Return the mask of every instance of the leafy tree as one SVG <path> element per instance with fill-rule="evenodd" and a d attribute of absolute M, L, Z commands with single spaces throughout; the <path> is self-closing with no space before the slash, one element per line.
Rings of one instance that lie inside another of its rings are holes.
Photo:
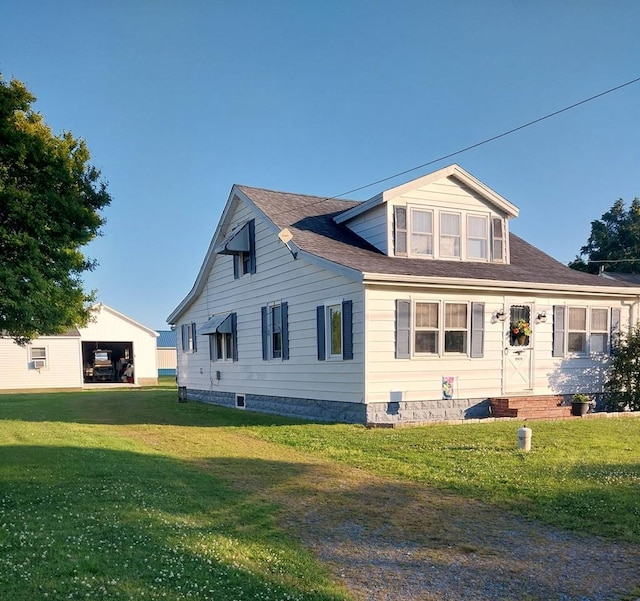
<path fill-rule="evenodd" d="M 608 409 L 612 411 L 622 411 L 627 407 L 632 410 L 640 410 L 640 324 L 636 324 L 627 334 L 621 334 L 616 342 L 610 374 L 605 384 L 605 389 L 607 393 L 605 402 Z"/>
<path fill-rule="evenodd" d="M 625 273 L 640 273 L 640 199 L 635 197 L 627 211 L 624 202 L 621 198 L 615 202 L 609 211 L 603 214 L 600 220 L 591 221 L 591 233 L 586 245 L 580 249 L 580 253 L 573 262 L 569 263 L 569 267 L 578 270 L 597 274 L 601 266 L 610 272 Z"/>
<path fill-rule="evenodd" d="M 36 99 L 20 81 L 5 82 L 0 73 L 0 335 L 12 337 L 18 344 L 24 344 L 36 336 L 59 334 L 72 327 L 85 325 L 90 316 L 90 304 L 95 300 L 94 294 L 83 291 L 81 274 L 96 267 L 96 262 L 85 257 L 80 249 L 98 234 L 104 220 L 98 213 L 112 201 L 98 170 L 88 164 L 90 156 L 84 140 L 74 138 L 68 131 L 56 137 L 32 106 Z"/>

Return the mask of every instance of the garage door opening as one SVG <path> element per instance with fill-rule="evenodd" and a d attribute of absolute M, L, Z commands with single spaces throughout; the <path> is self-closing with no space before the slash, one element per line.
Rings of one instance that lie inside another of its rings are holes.
<path fill-rule="evenodd" d="M 133 342 L 118 342 L 82 341 L 83 378 L 85 383 L 105 383 L 122 382 L 128 366 L 135 368 L 133 364 Z M 133 382 L 135 370 L 128 381 Z"/>

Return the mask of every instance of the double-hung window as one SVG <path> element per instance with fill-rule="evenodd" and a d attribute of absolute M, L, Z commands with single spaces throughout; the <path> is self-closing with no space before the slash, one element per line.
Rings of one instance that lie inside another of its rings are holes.
<path fill-rule="evenodd" d="M 332 302 L 317 307 L 317 347 L 319 360 L 353 360 L 353 312 L 351 299 L 342 301 Z"/>
<path fill-rule="evenodd" d="M 491 221 L 492 225 L 492 260 L 496 262 L 503 262 L 505 254 L 504 247 L 504 224 L 502 219 L 493 217 Z"/>
<path fill-rule="evenodd" d="M 433 211 L 397 206 L 394 210 L 394 254 L 401 256 L 433 256 L 434 252 Z"/>
<path fill-rule="evenodd" d="M 414 301 L 399 299 L 396 302 L 396 334 L 395 357 L 399 359 L 408 359 L 412 357 L 431 356 L 438 356 L 446 354 L 460 354 L 475 358 L 482 357 L 484 352 L 484 303 L 465 303 L 430 301 Z"/>
<path fill-rule="evenodd" d="M 237 318 L 236 313 L 221 313 L 210 318 L 200 330 L 200 334 L 206 334 L 209 338 L 209 353 L 211 361 L 235 361 L 238 359 L 237 352 Z"/>
<path fill-rule="evenodd" d="M 587 309 L 584 307 L 569 307 L 568 311 L 567 348 L 569 352 L 582 353 L 586 353 L 587 329 Z"/>
<path fill-rule="evenodd" d="M 185 352 L 197 352 L 197 346 L 196 323 L 189 323 L 181 325 L 182 350 Z"/>
<path fill-rule="evenodd" d="M 556 305 L 553 312 L 553 356 L 561 357 L 568 353 L 584 354 L 589 353 L 598 354 L 610 352 L 620 326 L 620 309 L 604 307 L 569 307 L 561 305 Z"/>
<path fill-rule="evenodd" d="M 445 303 L 444 308 L 445 319 L 444 320 L 444 353 L 467 353 L 468 326 L 468 305 L 465 303 Z"/>
<path fill-rule="evenodd" d="M 410 213 L 411 221 L 411 255 L 426 256 L 433 256 L 433 213 L 429 211 L 415 209 L 411 209 Z"/>
<path fill-rule="evenodd" d="M 262 354 L 263 360 L 277 359 L 284 360 L 289 360 L 288 321 L 288 303 L 284 302 L 280 302 L 261 307 L 262 333 Z"/>
<path fill-rule="evenodd" d="M 481 259 L 486 260 L 487 256 L 488 242 L 488 220 L 486 216 L 478 215 L 467 215 L 467 257 L 471 259 Z"/>
<path fill-rule="evenodd" d="M 415 315 L 414 352 L 417 354 L 437 354 L 439 351 L 439 303 L 427 302 L 417 302 L 415 305 Z"/>
<path fill-rule="evenodd" d="M 590 338 L 589 349 L 591 353 L 606 353 L 608 348 L 609 329 L 608 320 L 608 314 L 609 312 L 607 308 L 592 308 L 591 311 Z"/>
<path fill-rule="evenodd" d="M 449 258 L 461 258 L 461 231 L 460 214 L 440 212 L 440 242 L 439 253 L 440 257 Z"/>

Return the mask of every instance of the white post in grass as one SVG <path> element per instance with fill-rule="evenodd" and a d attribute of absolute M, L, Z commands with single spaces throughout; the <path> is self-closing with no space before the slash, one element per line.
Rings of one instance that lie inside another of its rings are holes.
<path fill-rule="evenodd" d="M 518 448 L 523 451 L 527 452 L 530 451 L 531 447 L 532 430 L 525 426 L 518 429 Z"/>

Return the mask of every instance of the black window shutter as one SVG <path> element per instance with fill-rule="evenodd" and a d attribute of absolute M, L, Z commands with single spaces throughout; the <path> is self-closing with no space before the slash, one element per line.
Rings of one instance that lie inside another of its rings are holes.
<path fill-rule="evenodd" d="M 282 302 L 281 305 L 282 338 L 282 360 L 289 360 L 289 341 L 288 318 L 288 302 Z"/>
<path fill-rule="evenodd" d="M 241 264 L 240 257 L 237 253 L 232 256 L 233 263 L 233 267 L 234 279 L 238 279 L 240 277 L 241 269 Z"/>
<path fill-rule="evenodd" d="M 619 308 L 612 308 L 611 313 L 611 325 L 610 348 L 610 353 L 613 354 L 617 346 L 620 333 L 620 326 L 621 312 Z"/>
<path fill-rule="evenodd" d="M 323 361 L 326 359 L 325 325 L 325 309 L 324 305 L 317 306 L 317 350 L 318 360 Z"/>
<path fill-rule="evenodd" d="M 209 359 L 211 359 L 211 361 L 215 361 L 219 358 L 217 357 L 216 340 L 216 335 L 214 334 L 210 334 L 208 335 L 209 341 Z"/>
<path fill-rule="evenodd" d="M 411 302 L 407 300 L 396 299 L 396 341 L 395 358 L 410 358 L 410 314 Z"/>
<path fill-rule="evenodd" d="M 196 324 L 194 321 L 191 325 L 192 331 L 193 348 L 193 352 L 197 352 L 197 339 L 196 328 Z"/>
<path fill-rule="evenodd" d="M 484 303 L 471 303 L 471 349 L 470 356 L 473 358 L 479 358 L 483 357 L 484 337 Z"/>
<path fill-rule="evenodd" d="M 182 326 L 181 324 L 182 350 L 187 352 L 188 348 L 188 341 L 186 329 L 187 325 L 183 324 Z"/>
<path fill-rule="evenodd" d="M 237 331 L 237 315 L 235 312 L 231 314 L 232 326 L 232 343 L 233 347 L 232 351 L 233 355 L 233 361 L 238 361 L 238 347 L 237 340 L 238 342 Z"/>
<path fill-rule="evenodd" d="M 553 313 L 553 350 L 552 355 L 555 357 L 563 357 L 565 354 L 565 306 L 554 306 Z"/>
<path fill-rule="evenodd" d="M 264 306 L 261 309 L 261 323 L 262 345 L 262 360 L 268 360 L 269 356 L 268 347 L 269 340 L 268 335 L 268 307 Z"/>
<path fill-rule="evenodd" d="M 343 360 L 353 360 L 353 317 L 352 300 L 345 300 L 342 304 L 343 338 L 343 343 L 342 356 Z"/>
<path fill-rule="evenodd" d="M 256 259 L 255 236 L 255 220 L 252 220 L 247 223 L 248 227 L 250 245 L 249 268 L 249 273 L 256 274 Z"/>

